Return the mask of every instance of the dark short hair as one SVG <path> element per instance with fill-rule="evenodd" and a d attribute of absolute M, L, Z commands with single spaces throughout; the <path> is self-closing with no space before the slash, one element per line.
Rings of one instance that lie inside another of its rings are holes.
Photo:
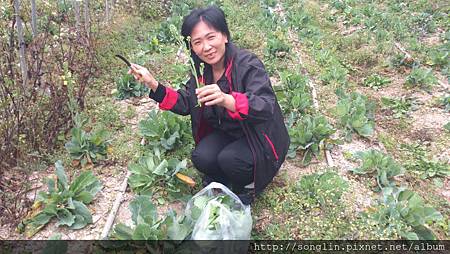
<path fill-rule="evenodd" d="M 231 40 L 230 34 L 224 12 L 218 7 L 213 5 L 205 8 L 198 8 L 193 10 L 186 16 L 184 18 L 181 30 L 181 33 L 184 38 L 186 38 L 191 35 L 193 29 L 200 21 L 204 22 L 215 29 L 221 32 L 227 36 L 228 40 Z"/>

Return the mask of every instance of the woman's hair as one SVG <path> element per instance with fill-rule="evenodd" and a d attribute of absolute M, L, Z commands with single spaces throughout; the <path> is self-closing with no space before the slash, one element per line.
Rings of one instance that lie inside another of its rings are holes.
<path fill-rule="evenodd" d="M 193 10 L 186 16 L 184 18 L 181 30 L 181 33 L 184 38 L 186 45 L 186 47 L 191 48 L 191 57 L 193 58 L 198 74 L 199 70 L 199 65 L 201 61 L 200 59 L 194 52 L 190 46 L 190 41 L 186 38 L 190 37 L 193 29 L 201 20 L 216 30 L 226 35 L 229 42 L 231 41 L 231 38 L 224 12 L 217 6 L 212 5 L 205 8 L 198 8 Z"/>
<path fill-rule="evenodd" d="M 182 36 L 186 38 L 191 35 L 193 29 L 201 20 L 218 31 L 221 32 L 227 36 L 228 40 L 230 40 L 230 34 L 224 12 L 218 7 L 213 5 L 205 8 L 198 8 L 193 10 L 186 16 L 184 18 L 182 26 L 181 31 Z"/>

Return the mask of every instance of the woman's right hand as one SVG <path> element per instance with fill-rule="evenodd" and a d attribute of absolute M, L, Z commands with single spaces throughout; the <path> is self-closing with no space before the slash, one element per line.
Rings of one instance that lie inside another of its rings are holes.
<path fill-rule="evenodd" d="M 132 74 L 136 80 L 142 83 L 154 91 L 156 91 L 157 87 L 158 87 L 158 83 L 155 79 L 150 73 L 148 69 L 142 66 L 132 63 L 131 64 L 131 68 L 128 72 L 128 74 Z"/>

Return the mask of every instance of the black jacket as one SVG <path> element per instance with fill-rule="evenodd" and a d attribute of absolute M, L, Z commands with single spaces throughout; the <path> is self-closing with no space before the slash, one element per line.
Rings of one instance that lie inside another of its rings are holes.
<path fill-rule="evenodd" d="M 284 161 L 290 144 L 290 139 L 283 119 L 282 112 L 278 103 L 267 73 L 262 62 L 253 54 L 245 50 L 237 48 L 233 43 L 227 43 L 225 57 L 226 75 L 232 94 L 236 101 L 236 112 L 227 111 L 227 117 L 239 120 L 253 154 L 254 170 L 255 194 L 259 194 L 270 183 Z M 168 110 L 181 115 L 191 115 L 192 131 L 195 142 L 197 143 L 212 130 L 203 117 L 203 109 L 208 106 L 197 107 L 196 86 L 193 76 L 187 83 L 185 87 L 176 91 L 170 88 L 159 85 L 156 91 L 150 93 L 150 97 L 159 102 L 159 107 L 164 110 Z"/>

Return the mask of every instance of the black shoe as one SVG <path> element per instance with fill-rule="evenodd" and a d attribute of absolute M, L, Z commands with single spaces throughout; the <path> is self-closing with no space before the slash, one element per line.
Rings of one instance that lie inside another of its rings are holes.
<path fill-rule="evenodd" d="M 244 205 L 251 205 L 252 202 L 253 204 L 254 198 L 254 190 L 248 190 L 243 193 L 237 195 L 241 201 Z"/>
<path fill-rule="evenodd" d="M 204 175 L 202 179 L 202 188 L 205 188 L 207 186 L 212 182 L 214 182 L 214 179 L 212 177 L 205 175 Z"/>

